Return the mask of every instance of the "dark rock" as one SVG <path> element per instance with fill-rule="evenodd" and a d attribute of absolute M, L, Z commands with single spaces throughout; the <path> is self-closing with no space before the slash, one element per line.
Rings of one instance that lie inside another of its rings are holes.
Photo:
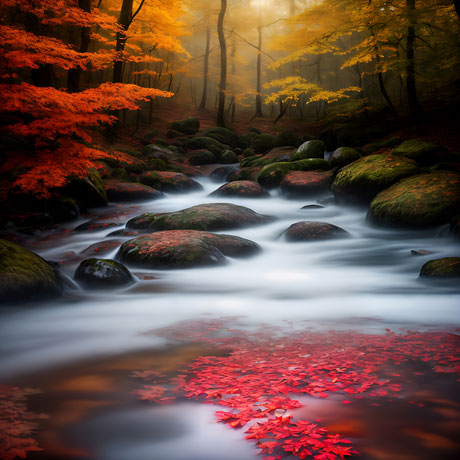
<path fill-rule="evenodd" d="M 409 159 L 402 156 L 390 154 L 376 154 L 361 158 L 353 163 L 346 166 L 339 171 L 334 181 L 332 188 L 334 193 L 339 200 L 347 201 L 368 202 L 378 193 L 400 180 L 408 176 L 415 175 L 418 171 L 418 167 L 414 160 Z"/>
<path fill-rule="evenodd" d="M 453 278 L 460 278 L 460 257 L 447 257 L 429 261 L 424 264 L 421 269 L 419 277 L 448 279 Z"/>
<path fill-rule="evenodd" d="M 264 198 L 270 195 L 264 190 L 263 190 L 259 183 L 255 181 L 242 180 L 240 181 L 233 181 L 225 184 L 220 187 L 209 195 L 212 196 L 231 197 L 254 198 Z"/>
<path fill-rule="evenodd" d="M 460 215 L 456 215 L 451 219 L 449 227 L 449 233 L 455 237 L 455 238 L 460 239 Z"/>
<path fill-rule="evenodd" d="M 86 222 L 81 224 L 74 229 L 74 231 L 79 232 L 94 232 L 107 229 L 114 227 L 121 225 L 120 224 L 112 222 L 103 222 L 92 220 Z"/>
<path fill-rule="evenodd" d="M 368 217 L 371 222 L 383 225 L 415 227 L 426 227 L 448 223 L 460 210 L 460 175 L 445 171 L 440 171 L 435 173 L 422 174 L 405 179 L 378 194 L 372 202 L 369 210 Z"/>
<path fill-rule="evenodd" d="M 276 136 L 275 136 L 268 134 L 259 134 L 254 137 L 252 142 L 252 146 L 255 152 L 258 153 L 264 153 L 271 149 L 275 147 L 276 141 Z"/>
<path fill-rule="evenodd" d="M 127 228 L 133 229 L 156 230 L 154 231 L 163 230 L 188 229 L 211 231 L 239 228 L 266 223 L 272 221 L 272 217 L 259 214 L 248 208 L 228 203 L 210 203 L 195 206 L 175 212 L 154 214 L 150 213 L 146 213 L 130 220 L 127 224 Z"/>
<path fill-rule="evenodd" d="M 92 169 L 87 177 L 79 178 L 74 178 L 70 180 L 69 184 L 62 189 L 63 194 L 72 198 L 77 201 L 78 205 L 81 209 L 87 209 L 93 207 L 103 206 L 107 205 L 107 196 L 103 181 L 98 172 L 94 169 Z"/>
<path fill-rule="evenodd" d="M 418 256 L 424 256 L 429 255 L 434 253 L 431 251 L 429 251 L 421 249 L 419 250 L 411 250 L 411 255 Z"/>
<path fill-rule="evenodd" d="M 122 182 L 115 180 L 106 181 L 106 187 L 108 199 L 111 201 L 119 202 L 126 201 L 141 201 L 158 199 L 164 196 L 163 193 L 148 186 L 136 183 Z"/>
<path fill-rule="evenodd" d="M 249 180 L 253 181 L 256 180 L 262 168 L 258 167 L 248 167 L 246 168 L 242 168 L 232 173 L 227 177 L 227 181 Z"/>
<path fill-rule="evenodd" d="M 220 157 L 220 162 L 224 164 L 233 164 L 238 163 L 238 156 L 233 151 L 229 150 L 225 150 Z"/>
<path fill-rule="evenodd" d="M 310 204 L 302 207 L 301 209 L 323 209 L 325 206 L 318 204 Z"/>
<path fill-rule="evenodd" d="M 347 232 L 341 228 L 329 223 L 308 221 L 301 221 L 290 226 L 284 233 L 286 240 L 292 242 L 325 240 L 330 239 L 341 238 L 349 236 L 348 232 Z"/>
<path fill-rule="evenodd" d="M 206 137 L 212 138 L 216 140 L 222 144 L 227 145 L 231 147 L 239 147 L 240 145 L 239 136 L 229 129 L 222 127 L 214 127 L 203 132 L 203 136 Z"/>
<path fill-rule="evenodd" d="M 140 178 L 140 182 L 163 192 L 176 193 L 182 193 L 192 191 L 202 190 L 202 185 L 182 173 L 167 171 L 145 171 Z"/>
<path fill-rule="evenodd" d="M 334 151 L 331 155 L 329 160 L 332 167 L 342 167 L 355 161 L 359 159 L 361 156 L 359 152 L 356 149 L 348 147 L 340 147 Z"/>
<path fill-rule="evenodd" d="M 310 158 L 317 158 L 324 159 L 325 146 L 324 142 L 320 140 L 311 140 L 306 142 L 305 142 L 299 146 L 295 152 L 291 157 L 291 161 L 295 161 Z"/>
<path fill-rule="evenodd" d="M 290 171 L 285 176 L 280 186 L 283 194 L 289 196 L 309 196 L 320 195 L 328 192 L 332 181 L 332 173 L 319 171 Z"/>
<path fill-rule="evenodd" d="M 446 150 L 444 148 L 437 144 L 418 139 L 413 139 L 405 141 L 393 150 L 393 154 L 399 154 L 416 161 L 421 164 L 428 165 L 432 165 L 440 161 L 438 154 Z"/>
<path fill-rule="evenodd" d="M 255 155 L 255 153 L 254 149 L 248 147 L 244 149 L 241 154 L 244 158 L 250 157 Z"/>
<path fill-rule="evenodd" d="M 183 136 L 183 133 L 180 132 L 175 130 L 169 129 L 166 134 L 166 137 L 170 139 L 174 139 Z"/>
<path fill-rule="evenodd" d="M 4 240 L 0 240 L 0 303 L 33 300 L 39 300 L 59 296 L 62 291 L 61 283 L 55 270 L 42 258 L 30 251 L 14 243 Z"/>
<path fill-rule="evenodd" d="M 264 155 L 256 155 L 249 157 L 245 158 L 241 163 L 241 167 L 262 167 L 273 163 L 289 161 L 291 156 L 292 151 L 292 147 L 279 147 L 272 149 Z"/>
<path fill-rule="evenodd" d="M 78 283 L 86 288 L 92 288 L 97 289 L 119 287 L 125 286 L 134 282 L 132 275 L 126 267 L 120 263 L 109 259 L 104 259 L 90 258 L 81 262 L 76 271 L 74 278 Z"/>
<path fill-rule="evenodd" d="M 288 146 L 296 147 L 300 145 L 300 139 L 290 131 L 285 131 L 276 136 L 275 145 L 275 147 Z"/>
<path fill-rule="evenodd" d="M 393 147 L 397 145 L 402 141 L 399 137 L 390 137 L 390 138 L 383 140 L 373 142 L 366 145 L 362 148 L 363 154 L 367 155 L 371 154 L 385 148 Z"/>
<path fill-rule="evenodd" d="M 158 136 L 160 134 L 159 133 L 158 129 L 154 128 L 146 132 L 143 136 L 141 140 L 141 143 L 145 145 L 152 143 L 152 140 Z"/>
<path fill-rule="evenodd" d="M 189 268 L 203 266 L 222 265 L 226 263 L 225 255 L 233 257 L 241 257 L 253 255 L 260 250 L 259 246 L 253 242 L 236 236 L 215 234 L 202 231 L 190 230 L 173 230 L 169 231 L 162 231 L 137 237 L 124 243 L 121 247 L 117 256 L 121 260 L 133 266 L 155 269 Z"/>
<path fill-rule="evenodd" d="M 154 159 L 159 159 L 167 162 L 167 161 L 176 157 L 178 152 L 173 150 L 174 146 L 170 146 L 166 147 L 162 145 L 160 145 L 156 144 L 148 144 L 142 148 L 142 152 L 147 161 Z M 136 172 L 141 173 L 146 167 L 145 162 L 140 171 Z"/>
<path fill-rule="evenodd" d="M 220 166 L 213 170 L 208 177 L 214 182 L 220 182 L 227 181 L 227 177 L 232 173 L 236 172 L 240 168 L 233 166 Z"/>
<path fill-rule="evenodd" d="M 193 151 L 195 152 L 189 157 L 189 161 L 191 165 L 199 165 L 216 163 L 217 162 L 217 158 L 215 154 L 208 150 L 201 150 L 197 151 Z"/>
<path fill-rule="evenodd" d="M 198 118 L 191 117 L 180 121 L 175 122 L 170 125 L 170 130 L 178 131 L 184 134 L 191 134 L 191 135 L 195 134 L 199 131 L 200 127 L 200 123 Z"/>
<path fill-rule="evenodd" d="M 86 257 L 104 256 L 120 246 L 122 243 L 122 241 L 113 239 L 109 239 L 92 244 L 80 253 L 81 254 Z"/>
<path fill-rule="evenodd" d="M 191 139 L 190 139 L 185 142 L 185 147 L 190 150 L 208 150 L 218 157 L 229 147 L 212 138 L 208 137 L 196 137 Z"/>

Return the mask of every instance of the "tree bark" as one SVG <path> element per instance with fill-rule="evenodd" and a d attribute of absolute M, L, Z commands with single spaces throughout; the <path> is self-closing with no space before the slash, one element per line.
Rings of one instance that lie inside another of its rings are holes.
<path fill-rule="evenodd" d="M 221 6 L 219 14 L 217 27 L 220 49 L 220 74 L 219 93 L 217 113 L 217 126 L 225 126 L 225 97 L 227 73 L 227 55 L 226 44 L 223 26 L 227 5 L 227 0 L 221 0 Z"/>
<path fill-rule="evenodd" d="M 458 16 L 459 16 L 459 20 L 460 18 L 460 0 L 453 0 L 454 6 Z"/>
<path fill-rule="evenodd" d="M 126 33 L 132 20 L 133 10 L 133 0 L 123 0 L 119 17 L 118 23 Z M 113 77 L 113 83 L 118 83 L 122 82 L 123 66 L 123 61 L 119 59 L 114 60 Z M 117 32 L 116 37 L 116 52 L 121 52 L 125 49 L 126 39 L 126 34 L 122 32 Z"/>
<path fill-rule="evenodd" d="M 69 69 L 68 74 L 68 78 L 67 85 L 69 92 L 76 92 L 80 91 L 80 83 L 82 71 L 81 67 L 76 67 L 78 68 Z M 88 51 L 89 47 L 90 39 L 90 27 L 80 27 L 80 44 L 79 51 L 83 53 Z M 91 13 L 91 0 L 78 0 L 78 4 L 81 9 L 86 12 Z"/>
<path fill-rule="evenodd" d="M 257 67 L 257 77 L 256 90 L 255 113 L 253 118 L 259 117 L 263 117 L 262 106 L 262 91 L 261 74 L 262 52 L 262 26 L 258 25 L 258 44 Z"/>
<path fill-rule="evenodd" d="M 421 108 L 418 100 L 416 88 L 415 67 L 415 51 L 416 29 L 415 6 L 415 0 L 406 0 L 407 11 L 409 22 L 407 31 L 406 50 L 406 87 L 408 103 L 410 115 L 416 126 L 418 125 L 421 117 Z"/>
<path fill-rule="evenodd" d="M 211 34 L 209 24 L 206 31 L 206 45 L 204 57 L 203 81 L 203 89 L 201 101 L 199 107 L 205 109 L 207 100 L 208 82 L 209 64 L 210 46 L 210 42 Z"/>

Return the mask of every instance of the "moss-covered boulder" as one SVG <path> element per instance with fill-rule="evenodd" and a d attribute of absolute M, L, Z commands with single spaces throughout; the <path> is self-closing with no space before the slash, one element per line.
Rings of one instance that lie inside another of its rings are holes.
<path fill-rule="evenodd" d="M 349 147 L 340 147 L 331 154 L 330 161 L 332 167 L 342 167 L 347 165 L 357 160 L 361 157 L 360 153 L 356 149 Z"/>
<path fill-rule="evenodd" d="M 90 220 L 79 225 L 73 230 L 76 232 L 95 232 L 108 229 L 119 226 L 120 224 L 113 222 L 106 222 L 95 220 Z"/>
<path fill-rule="evenodd" d="M 218 157 L 229 147 L 212 138 L 208 137 L 194 137 L 194 138 L 187 140 L 184 144 L 187 149 L 192 150 L 208 150 L 215 154 Z"/>
<path fill-rule="evenodd" d="M 276 136 L 268 134 L 258 134 L 253 137 L 252 142 L 252 147 L 256 153 L 264 153 L 275 147 L 276 141 Z"/>
<path fill-rule="evenodd" d="M 394 154 L 404 155 L 405 157 L 413 159 L 419 163 L 425 165 L 430 164 L 434 164 L 440 161 L 438 154 L 446 150 L 438 144 L 418 139 L 413 139 L 411 140 L 407 140 L 402 143 L 393 150 Z"/>
<path fill-rule="evenodd" d="M 151 187 L 139 183 L 121 182 L 113 179 L 106 182 L 106 187 L 108 199 L 115 202 L 134 201 L 142 201 L 158 199 L 164 197 L 163 193 Z"/>
<path fill-rule="evenodd" d="M 426 227 L 448 223 L 454 216 L 460 212 L 460 174 L 444 171 L 433 173 L 422 174 L 405 179 L 378 194 L 371 203 L 368 215 L 371 222 L 383 225 L 419 227 Z"/>
<path fill-rule="evenodd" d="M 216 190 L 210 194 L 210 196 L 227 197 L 256 198 L 264 198 L 269 196 L 267 192 L 263 190 L 259 183 L 255 181 L 241 180 L 239 181 L 233 181 L 225 184 L 220 187 Z"/>
<path fill-rule="evenodd" d="M 163 230 L 189 229 L 210 231 L 233 229 L 262 224 L 272 221 L 272 217 L 259 214 L 248 208 L 228 203 L 209 203 L 195 206 L 175 212 L 154 214 L 152 213 L 145 213 L 130 220 L 127 224 L 127 228 L 133 229 L 154 230 L 156 231 Z"/>
<path fill-rule="evenodd" d="M 291 156 L 292 151 L 292 147 L 279 147 L 272 149 L 264 155 L 255 155 L 244 159 L 241 163 L 241 167 L 262 167 L 273 163 L 289 161 Z"/>
<path fill-rule="evenodd" d="M 229 175 L 239 170 L 239 168 L 235 166 L 219 166 L 210 173 L 208 177 L 214 182 L 226 182 Z"/>
<path fill-rule="evenodd" d="M 202 185 L 182 173 L 167 171 L 145 171 L 139 179 L 142 184 L 147 185 L 163 192 L 174 193 L 181 193 L 202 190 Z"/>
<path fill-rule="evenodd" d="M 221 127 L 214 127 L 203 132 L 203 136 L 215 139 L 222 144 L 227 145 L 231 147 L 240 147 L 239 136 L 231 130 L 227 128 Z"/>
<path fill-rule="evenodd" d="M 443 279 L 460 278 L 460 257 L 446 257 L 443 258 L 432 260 L 425 263 L 422 267 L 420 271 L 420 277 L 427 278 L 439 278 Z"/>
<path fill-rule="evenodd" d="M 292 147 L 296 147 L 300 144 L 300 140 L 295 134 L 290 131 L 283 131 L 283 132 L 276 136 L 275 145 L 275 147 L 288 146 Z"/>
<path fill-rule="evenodd" d="M 324 222 L 308 221 L 302 221 L 291 225 L 284 233 L 284 236 L 287 241 L 293 242 L 316 241 L 339 238 L 343 238 L 349 236 L 348 232 L 341 228 L 332 224 Z"/>
<path fill-rule="evenodd" d="M 241 154 L 244 158 L 247 158 L 255 155 L 255 150 L 250 147 L 246 147 L 248 148 L 244 148 Z"/>
<path fill-rule="evenodd" d="M 322 195 L 329 192 L 332 179 L 332 175 L 330 172 L 316 171 L 290 171 L 285 176 L 280 184 L 281 192 L 285 195 L 291 197 L 307 197 Z"/>
<path fill-rule="evenodd" d="M 365 155 L 369 155 L 382 149 L 384 149 L 396 146 L 401 143 L 401 139 L 398 137 L 394 137 L 394 136 L 386 139 L 372 142 L 362 147 L 362 150 Z"/>
<path fill-rule="evenodd" d="M 154 233 L 137 237 L 124 243 L 121 247 L 117 255 L 120 260 L 135 267 L 144 267 L 155 269 L 191 268 L 195 267 L 221 265 L 226 263 L 225 256 L 238 257 L 250 256 L 261 250 L 257 244 L 249 240 L 229 235 L 212 234 L 208 232 L 191 230 L 172 230 Z"/>
<path fill-rule="evenodd" d="M 332 189 L 337 198 L 342 201 L 350 201 L 369 202 L 376 194 L 405 177 L 413 175 L 418 172 L 418 167 L 415 161 L 399 155 L 389 154 L 376 154 L 361 158 L 341 169 L 335 178 Z"/>
<path fill-rule="evenodd" d="M 324 158 L 325 146 L 324 142 L 320 140 L 312 140 L 305 142 L 298 147 L 296 151 L 292 154 L 291 159 L 293 161 L 309 158 Z"/>
<path fill-rule="evenodd" d="M 60 295 L 62 291 L 60 279 L 52 268 L 44 259 L 20 246 L 11 242 L 0 239 L 0 303 L 33 300 L 37 300 L 54 297 Z"/>
<path fill-rule="evenodd" d="M 219 160 L 215 154 L 208 150 L 205 149 L 203 150 L 194 151 L 192 155 L 190 155 L 189 160 L 190 164 L 193 165 L 201 165 L 215 163 Z"/>
<path fill-rule="evenodd" d="M 107 205 L 107 199 L 108 199 L 102 178 L 96 169 L 91 169 L 86 177 L 78 178 L 72 178 L 69 182 L 62 190 L 63 194 L 72 198 L 77 201 L 78 205 L 81 209 L 86 209 L 92 207 L 103 206 Z"/>
<path fill-rule="evenodd" d="M 248 180 L 252 181 L 257 180 L 258 175 L 260 172 L 262 168 L 260 167 L 244 167 L 234 172 L 229 174 L 226 180 L 229 181 Z"/>
<path fill-rule="evenodd" d="M 172 123 L 169 127 L 171 130 L 178 131 L 182 133 L 191 135 L 195 134 L 199 131 L 200 127 L 200 123 L 198 118 L 191 117 L 186 119 Z"/>
<path fill-rule="evenodd" d="M 133 283 L 134 279 L 128 269 L 120 263 L 113 260 L 107 259 L 90 258 L 82 261 L 76 270 L 74 278 L 77 283 L 86 288 L 93 289 L 107 289 L 117 287 L 122 287 Z"/>
<path fill-rule="evenodd" d="M 219 162 L 225 164 L 233 164 L 238 163 L 238 157 L 236 153 L 230 150 L 225 150 L 220 157 Z"/>

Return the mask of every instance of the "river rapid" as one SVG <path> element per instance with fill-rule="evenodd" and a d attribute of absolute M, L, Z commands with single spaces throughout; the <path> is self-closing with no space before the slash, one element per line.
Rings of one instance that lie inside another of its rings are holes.
<path fill-rule="evenodd" d="M 150 353 L 167 356 L 167 360 L 184 359 L 184 350 L 167 337 L 155 333 L 155 329 L 171 326 L 180 321 L 237 318 L 240 325 L 251 330 L 263 324 L 295 330 L 307 326 L 319 330 L 353 330 L 359 333 L 384 333 L 385 329 L 425 331 L 441 330 L 453 333 L 460 327 L 460 290 L 458 285 L 421 282 L 418 276 L 421 265 L 433 258 L 460 255 L 458 244 L 448 235 L 447 227 L 425 230 L 384 229 L 371 226 L 366 222 L 366 209 L 337 205 L 327 197 L 322 208 L 301 208 L 318 201 L 305 199 L 287 199 L 274 192 L 265 199 L 216 198 L 207 196 L 220 185 L 202 178 L 204 190 L 181 195 L 169 194 L 163 199 L 149 202 L 111 205 L 108 209 L 96 209 L 80 220 L 35 237 L 29 246 L 47 260 L 60 261 L 63 273 L 72 278 L 78 263 L 76 255 L 92 244 L 106 239 L 108 234 L 122 228 L 129 218 L 142 213 L 175 211 L 199 204 L 224 201 L 248 207 L 260 213 L 276 216 L 276 220 L 265 225 L 223 232 L 253 240 L 261 246 L 262 253 L 247 259 L 229 259 L 227 266 L 164 271 L 132 269 L 138 281 L 125 289 L 108 291 L 68 290 L 62 299 L 23 306 L 7 306 L 0 311 L 0 382 L 26 386 L 37 385 L 47 390 L 37 405 L 45 414 L 57 392 L 50 382 L 62 381 L 62 376 L 97 375 L 101 383 L 110 373 L 102 370 L 94 371 L 94 364 L 111 362 L 122 356 L 130 356 L 133 363 Z M 252 460 L 258 458 L 256 446 L 247 442 L 239 431 L 215 422 L 215 406 L 186 401 L 156 406 L 131 402 L 121 405 L 94 405 L 74 420 L 66 422 L 64 432 L 48 427 L 48 432 L 58 432 L 59 442 L 46 441 L 44 432 L 42 442 L 53 447 L 49 458 L 88 458 L 96 460 Z M 348 238 L 306 243 L 287 243 L 281 235 L 290 225 L 301 220 L 323 221 L 339 226 L 351 234 Z M 94 232 L 72 232 L 73 228 L 90 219 L 118 223 L 112 228 Z M 91 385 L 92 399 L 124 399 L 120 377 L 100 398 L 94 397 L 98 384 Z M 313 413 L 332 423 L 331 411 L 310 401 Z M 374 439 L 374 445 L 385 444 L 384 435 Z M 411 251 L 421 249 L 433 254 L 413 255 Z M 444 458 L 459 452 L 457 445 L 451 448 Z M 368 449 L 366 459 L 390 458 L 373 455 Z M 73 401 L 81 386 L 70 390 Z M 122 242 L 130 237 L 113 236 Z M 116 250 L 103 258 L 114 258 Z M 48 458 L 37 453 L 35 458 Z"/>

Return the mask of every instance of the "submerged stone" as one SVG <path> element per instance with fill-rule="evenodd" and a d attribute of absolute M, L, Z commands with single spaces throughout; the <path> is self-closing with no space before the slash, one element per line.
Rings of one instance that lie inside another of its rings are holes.
<path fill-rule="evenodd" d="M 420 277 L 433 278 L 442 278 L 446 279 L 453 278 L 460 278 L 460 257 L 447 257 L 443 258 L 437 259 L 426 262 L 422 267 L 420 273 Z"/>
<path fill-rule="evenodd" d="M 347 237 L 349 234 L 343 229 L 330 223 L 311 221 L 302 221 L 291 225 L 284 233 L 286 240 L 291 242 L 312 241 L 324 240 Z"/>
<path fill-rule="evenodd" d="M 226 183 L 211 193 L 210 196 L 221 196 L 223 197 L 228 196 L 252 198 L 264 198 L 270 195 L 260 186 L 258 182 L 255 181 L 243 180 Z"/>
<path fill-rule="evenodd" d="M 107 198 L 108 196 L 109 201 L 121 202 L 128 201 L 142 201 L 158 199 L 164 196 L 163 193 L 151 187 L 139 183 L 121 182 L 114 180 L 106 181 Z"/>
<path fill-rule="evenodd" d="M 120 263 L 113 260 L 107 259 L 90 258 L 81 262 L 76 271 L 74 278 L 78 283 L 87 288 L 94 289 L 120 287 L 125 286 L 134 282 L 132 275 L 126 267 Z"/>

